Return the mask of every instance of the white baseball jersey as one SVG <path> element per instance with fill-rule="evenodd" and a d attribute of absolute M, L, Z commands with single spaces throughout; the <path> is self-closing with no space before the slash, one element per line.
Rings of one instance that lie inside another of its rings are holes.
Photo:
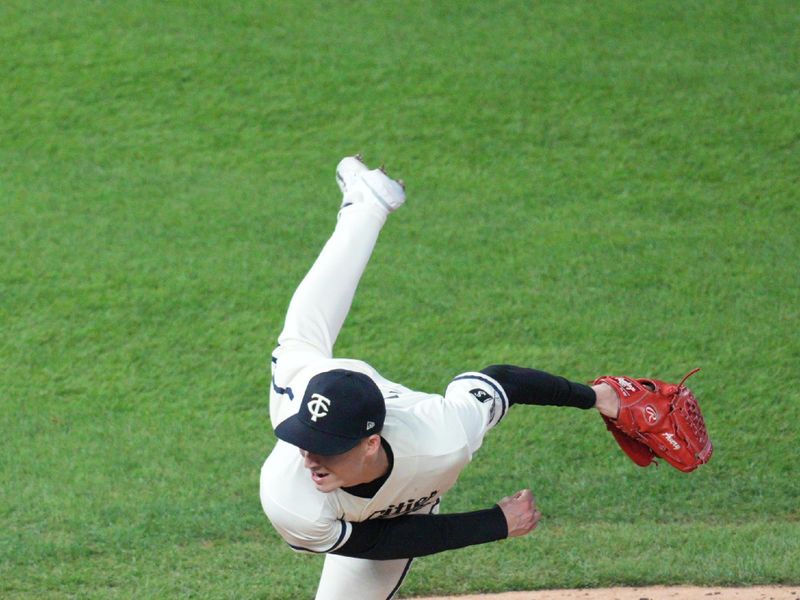
<path fill-rule="evenodd" d="M 280 440 L 264 464 L 261 477 L 262 504 L 273 525 L 290 546 L 298 551 L 330 552 L 339 548 L 349 539 L 351 523 L 378 518 L 390 518 L 412 513 L 430 513 L 437 507 L 441 496 L 455 484 L 461 471 L 481 444 L 485 432 L 502 418 L 508 407 L 507 398 L 497 383 L 480 373 L 464 373 L 451 382 L 444 396 L 416 392 L 383 379 L 364 362 L 345 360 L 325 360 L 311 366 L 310 374 L 341 367 L 367 374 L 377 383 L 385 399 L 387 411 L 381 436 L 390 444 L 394 457 L 393 468 L 388 478 L 373 498 L 356 497 L 340 489 L 326 494 L 317 490 L 297 448 Z M 304 388 L 273 386 L 273 402 L 287 402 L 286 387 L 291 388 L 296 408 L 304 392 Z M 276 387 L 283 390 L 285 398 L 278 398 Z M 311 377 L 304 373 L 301 379 L 306 382 Z"/>

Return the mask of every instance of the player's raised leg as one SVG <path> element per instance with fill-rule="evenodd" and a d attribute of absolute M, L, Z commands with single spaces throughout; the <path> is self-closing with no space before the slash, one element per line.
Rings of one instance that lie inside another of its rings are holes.
<path fill-rule="evenodd" d="M 316 359 L 332 357 L 333 347 L 350 308 L 356 289 L 374 248 L 376 241 L 389 213 L 402 205 L 405 200 L 404 188 L 400 182 L 393 180 L 381 169 L 370 169 L 357 157 L 347 157 L 340 162 L 336 174 L 336 180 L 343 192 L 343 199 L 334 231 L 311 268 L 294 293 L 288 309 L 283 330 L 278 338 L 279 346 L 273 353 L 273 390 L 282 391 L 297 371 Z M 274 423 L 280 412 L 281 394 L 273 394 L 271 401 L 271 413 Z"/>
<path fill-rule="evenodd" d="M 314 345 L 320 352 L 329 355 L 348 312 L 358 284 L 376 243 L 378 235 L 389 213 L 399 207 L 405 200 L 404 188 L 380 169 L 369 170 L 357 157 L 347 157 L 341 161 L 337 170 L 337 182 L 343 190 L 343 201 L 336 228 L 312 267 L 294 294 L 288 310 L 284 329 L 279 339 L 281 345 L 294 341 Z"/>

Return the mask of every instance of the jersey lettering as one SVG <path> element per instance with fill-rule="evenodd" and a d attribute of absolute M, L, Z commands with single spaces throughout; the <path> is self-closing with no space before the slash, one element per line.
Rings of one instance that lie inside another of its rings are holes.
<path fill-rule="evenodd" d="M 434 490 L 428 496 L 418 499 L 412 499 L 396 504 L 391 504 L 385 509 L 374 511 L 368 518 L 368 520 L 373 519 L 386 518 L 398 516 L 417 511 L 426 506 L 432 503 L 439 493 L 438 490 Z"/>

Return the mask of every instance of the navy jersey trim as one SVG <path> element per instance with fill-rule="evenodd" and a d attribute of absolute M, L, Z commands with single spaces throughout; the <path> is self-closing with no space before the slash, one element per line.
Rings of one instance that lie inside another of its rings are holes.
<path fill-rule="evenodd" d="M 273 389 L 277 394 L 282 395 L 288 395 L 291 402 L 294 398 L 294 393 L 290 387 L 281 387 L 277 385 L 275 379 L 274 374 L 271 379 L 271 384 Z M 271 361 L 273 365 L 277 365 L 278 359 L 273 354 L 271 357 Z"/>
<path fill-rule="evenodd" d="M 347 525 L 344 520 L 340 519 L 339 521 L 341 524 L 341 529 L 339 537 L 332 547 L 326 550 L 320 551 L 307 548 L 287 543 L 291 548 L 295 550 L 318 554 L 325 554 L 331 552 L 336 549 L 340 546 L 346 533 L 347 529 Z"/>
<path fill-rule="evenodd" d="M 291 388 L 287 386 L 284 388 L 277 385 L 273 375 L 272 380 L 272 386 L 275 392 L 280 395 L 288 395 L 289 399 L 292 400 L 294 399 L 294 394 Z"/>
<path fill-rule="evenodd" d="M 413 559 L 413 558 L 407 560 L 407 562 L 401 574 L 397 583 L 385 600 L 391 600 L 401 586 L 404 580 L 410 569 Z"/>

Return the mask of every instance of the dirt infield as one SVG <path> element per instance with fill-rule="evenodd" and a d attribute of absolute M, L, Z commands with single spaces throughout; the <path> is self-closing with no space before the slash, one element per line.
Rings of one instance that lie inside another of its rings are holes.
<path fill-rule="evenodd" d="M 626 587 L 595 589 L 552 590 L 529 592 L 512 592 L 495 594 L 418 598 L 414 600 L 729 600 L 800 600 L 800 587 L 788 586 L 761 586 L 738 588 L 716 587 L 706 588 L 685 586 L 673 587 L 654 586 L 656 587 Z"/>

